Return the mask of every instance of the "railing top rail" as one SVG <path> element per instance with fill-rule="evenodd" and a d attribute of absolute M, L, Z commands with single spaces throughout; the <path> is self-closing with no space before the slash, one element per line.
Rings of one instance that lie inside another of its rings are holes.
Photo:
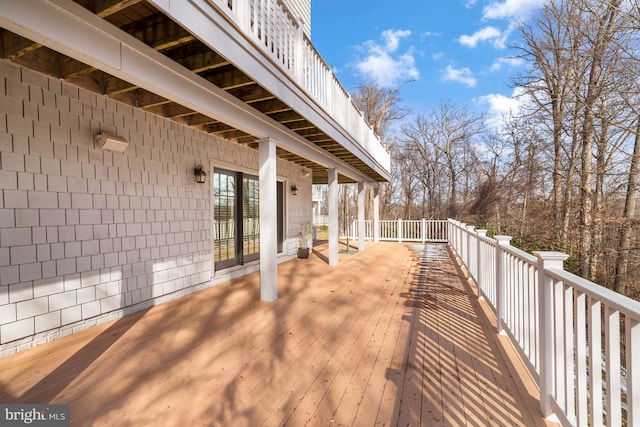
<path fill-rule="evenodd" d="M 640 302 L 634 300 L 616 292 L 564 270 L 555 268 L 549 268 L 544 270 L 547 275 L 579 290 L 587 295 L 620 312 L 626 316 L 636 321 L 640 321 Z"/>
<path fill-rule="evenodd" d="M 491 237 L 478 235 L 477 238 L 480 239 L 480 240 L 495 246 L 496 244 L 496 240 L 492 238 Z"/>
<path fill-rule="evenodd" d="M 538 266 L 538 258 L 533 255 L 513 246 L 507 245 L 502 247 L 502 249 L 507 252 L 525 261 L 529 264 L 533 266 Z"/>

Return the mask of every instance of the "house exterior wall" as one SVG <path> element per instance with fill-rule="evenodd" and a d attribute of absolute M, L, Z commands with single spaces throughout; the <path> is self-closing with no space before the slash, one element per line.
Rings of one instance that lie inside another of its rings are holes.
<path fill-rule="evenodd" d="M 212 270 L 211 249 L 211 179 L 204 185 L 196 183 L 193 171 L 195 165 L 212 166 L 219 163 L 257 172 L 257 151 L 227 141 L 5 61 L 0 61 L 0 357 L 26 348 L 219 283 L 225 276 L 217 277 Z M 286 190 L 287 232 L 284 259 L 295 254 L 299 226 L 310 217 L 311 179 L 304 176 L 300 166 L 279 159 L 277 174 L 288 190 L 290 183 L 296 183 L 300 193 L 294 197 Z M 123 154 L 102 150 L 94 143 L 95 135 L 104 130 L 128 139 L 130 145 Z"/>
<path fill-rule="evenodd" d="M 294 15 L 297 18 L 301 19 L 305 27 L 304 29 L 306 34 L 310 37 L 311 31 L 311 0 L 284 0 L 284 3 Z"/>

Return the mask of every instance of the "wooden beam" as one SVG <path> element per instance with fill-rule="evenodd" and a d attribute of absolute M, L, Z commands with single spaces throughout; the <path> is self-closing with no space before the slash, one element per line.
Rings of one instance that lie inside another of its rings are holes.
<path fill-rule="evenodd" d="M 115 14 L 123 10 L 141 2 L 143 0 L 103 0 L 98 2 L 94 1 L 90 2 L 95 5 L 95 8 L 89 10 L 93 10 L 99 17 L 104 18 Z M 76 1 L 79 3 L 83 3 L 84 2 Z"/>
<path fill-rule="evenodd" d="M 193 110 L 176 103 L 171 102 L 163 104 L 152 106 L 153 107 L 144 108 L 149 112 L 171 118 L 183 117 L 196 114 Z"/>
<path fill-rule="evenodd" d="M 227 90 L 251 85 L 255 83 L 251 78 L 233 66 L 225 66 L 225 67 L 212 71 L 202 73 L 201 76 L 222 89 Z"/>
<path fill-rule="evenodd" d="M 1 54 L 3 59 L 4 58 L 12 61 L 24 55 L 29 54 L 42 47 L 42 45 L 20 36 L 12 32 L 5 30 L 1 30 L 2 44 L 2 50 Z"/>
<path fill-rule="evenodd" d="M 274 113 L 290 111 L 291 108 L 278 99 L 272 99 L 274 100 L 269 100 L 257 102 L 252 104 L 253 107 L 265 114 L 272 114 Z"/>
<path fill-rule="evenodd" d="M 156 50 L 160 51 L 189 43 L 195 40 L 194 36 L 162 13 L 158 13 L 124 26 L 121 29 Z"/>
<path fill-rule="evenodd" d="M 257 84 L 252 85 L 229 89 L 228 92 L 233 95 L 245 102 L 250 104 L 256 102 L 268 100 L 276 98 L 270 93 Z"/>

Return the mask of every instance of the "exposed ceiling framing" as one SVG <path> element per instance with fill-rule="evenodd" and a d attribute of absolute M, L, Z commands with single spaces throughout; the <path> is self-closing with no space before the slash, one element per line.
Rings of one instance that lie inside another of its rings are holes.
<path fill-rule="evenodd" d="M 321 149 L 347 163 L 376 182 L 383 182 L 383 178 L 361 160 L 315 126 L 236 67 L 144 0 L 75 0 L 75 2 L 159 52 L 285 126 Z M 253 148 L 257 147 L 255 137 L 219 121 L 164 98 L 4 29 L 0 28 L 0 57 L 117 100 L 203 131 Z M 277 156 L 312 170 L 313 183 L 327 183 L 326 168 L 278 147 Z M 339 175 L 339 182 L 352 182 L 349 178 Z"/>

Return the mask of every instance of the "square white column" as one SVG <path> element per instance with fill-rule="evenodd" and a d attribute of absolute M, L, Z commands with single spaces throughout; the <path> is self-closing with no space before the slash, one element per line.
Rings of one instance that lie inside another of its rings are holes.
<path fill-rule="evenodd" d="M 365 248 L 365 204 L 366 188 L 364 182 L 358 182 L 358 246 L 358 250 L 362 252 Z"/>
<path fill-rule="evenodd" d="M 338 265 L 339 245 L 339 231 L 338 212 L 339 208 L 338 203 L 338 173 L 336 169 L 328 169 L 328 204 L 329 240 L 328 244 L 329 254 L 329 265 Z"/>
<path fill-rule="evenodd" d="M 380 239 L 380 228 L 379 205 L 379 187 L 374 187 L 373 204 L 373 238 L 374 242 L 378 242 Z"/>
<path fill-rule="evenodd" d="M 259 145 L 259 204 L 260 226 L 260 288 L 261 300 L 270 302 L 278 299 L 277 252 L 277 210 L 272 207 L 277 199 L 276 162 L 276 145 L 269 139 L 258 141 Z"/>

